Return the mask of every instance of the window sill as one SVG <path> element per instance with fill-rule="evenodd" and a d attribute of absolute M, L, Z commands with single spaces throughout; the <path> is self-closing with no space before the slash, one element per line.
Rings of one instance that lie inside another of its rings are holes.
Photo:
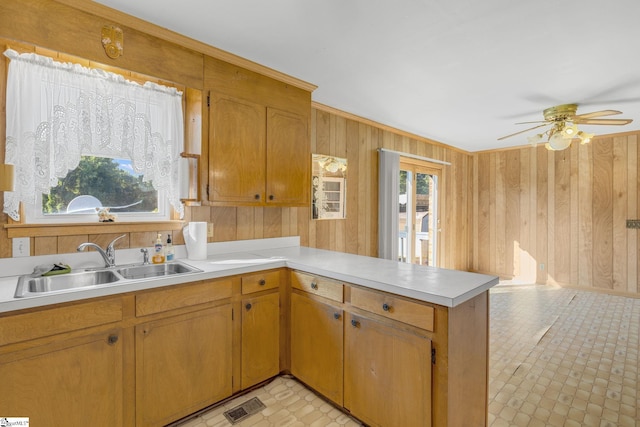
<path fill-rule="evenodd" d="M 177 221 L 142 222 L 108 222 L 56 224 L 5 224 L 3 228 L 7 229 L 8 238 L 31 237 L 49 237 L 54 236 L 85 235 L 139 232 L 181 230 L 186 223 L 183 221 Z"/>

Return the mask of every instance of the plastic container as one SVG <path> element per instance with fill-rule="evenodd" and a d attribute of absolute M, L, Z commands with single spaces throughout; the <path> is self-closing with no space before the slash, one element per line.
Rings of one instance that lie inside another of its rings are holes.
<path fill-rule="evenodd" d="M 164 246 L 163 248 L 162 238 L 162 234 L 158 233 L 156 242 L 154 246 L 154 253 L 152 257 L 152 263 L 155 264 L 159 264 L 164 263 L 165 259 Z"/>
<path fill-rule="evenodd" d="M 169 234 L 167 238 L 165 249 L 165 259 L 167 262 L 175 260 L 174 259 L 174 249 L 172 243 L 171 235 Z"/>

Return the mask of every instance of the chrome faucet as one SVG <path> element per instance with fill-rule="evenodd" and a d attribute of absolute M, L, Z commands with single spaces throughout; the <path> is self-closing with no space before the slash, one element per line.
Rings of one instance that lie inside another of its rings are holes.
<path fill-rule="evenodd" d="M 105 262 L 105 267 L 115 267 L 115 249 L 114 245 L 116 241 L 126 236 L 126 233 L 112 240 L 107 246 L 105 251 L 98 245 L 94 243 L 90 242 L 83 243 L 78 246 L 77 249 L 78 252 L 84 251 L 88 247 L 92 247 L 98 251 L 103 258 Z"/>
<path fill-rule="evenodd" d="M 140 251 L 141 252 L 143 253 L 143 265 L 147 265 L 150 264 L 149 260 L 149 256 L 148 249 L 146 248 L 141 248 Z"/>

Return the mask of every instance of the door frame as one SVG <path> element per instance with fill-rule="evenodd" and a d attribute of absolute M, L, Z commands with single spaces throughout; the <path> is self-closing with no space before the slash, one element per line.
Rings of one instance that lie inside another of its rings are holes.
<path fill-rule="evenodd" d="M 442 237 L 441 233 L 442 229 L 441 224 L 443 202 L 440 189 L 441 189 L 443 180 L 443 165 L 441 164 L 418 159 L 411 157 L 407 157 L 400 155 L 399 169 L 410 172 L 415 179 L 416 173 L 421 173 L 436 176 L 437 180 L 435 192 L 435 211 L 436 215 L 434 227 L 435 231 L 435 242 L 434 247 L 435 253 L 433 266 L 440 266 L 442 244 L 441 246 Z M 412 263 L 414 259 L 415 243 L 413 242 L 415 234 L 415 208 L 417 201 L 416 189 L 414 184 L 411 188 L 411 198 L 407 200 L 407 213 L 410 207 L 413 214 L 411 223 L 412 229 L 407 231 L 408 239 L 407 245 L 408 249 L 407 259 Z"/>

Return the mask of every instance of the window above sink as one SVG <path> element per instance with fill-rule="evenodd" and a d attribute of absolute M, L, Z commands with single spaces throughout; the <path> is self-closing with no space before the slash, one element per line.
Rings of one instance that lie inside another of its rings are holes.
<path fill-rule="evenodd" d="M 77 223 L 98 221 L 98 211 L 107 208 L 108 215 L 113 215 L 113 221 L 103 221 L 110 222 L 121 221 L 130 222 L 168 220 L 170 208 L 163 191 L 158 191 L 149 183 L 144 181 L 143 176 L 135 172 L 131 166 L 131 159 L 114 159 L 96 156 L 82 156 L 80 162 L 76 168 L 68 172 L 66 176 L 58 180 L 58 185 L 50 189 L 49 194 L 38 193 L 35 205 L 25 204 L 26 223 Z"/>
<path fill-rule="evenodd" d="M 67 212 L 74 196 L 96 196 L 80 192 L 78 187 L 93 181 L 93 192 L 100 188 L 109 190 L 107 195 L 122 199 L 127 192 L 118 193 L 118 186 L 124 185 L 126 174 L 107 174 L 108 170 L 98 167 L 112 164 L 95 160 L 107 158 L 129 161 L 128 165 L 141 185 L 163 194 L 182 218 L 184 206 L 180 200 L 180 154 L 184 149 L 184 123 L 182 91 L 150 81 L 140 83 L 128 80 L 116 73 L 71 62 L 59 62 L 50 57 L 7 49 L 3 54 L 10 59 L 7 75 L 6 163 L 14 164 L 17 177 L 15 190 L 5 193 L 4 212 L 17 221 L 21 220 L 21 206 L 32 206 L 33 212 L 46 213 L 48 209 Z M 61 184 L 67 188 L 71 185 L 70 194 L 64 194 L 65 207 L 58 201 L 52 204 L 60 193 L 54 189 Z M 72 175 L 87 171 L 82 181 L 74 180 Z M 36 202 L 44 193 L 48 202 L 40 205 Z M 138 199 L 129 204 L 137 205 Z"/>

